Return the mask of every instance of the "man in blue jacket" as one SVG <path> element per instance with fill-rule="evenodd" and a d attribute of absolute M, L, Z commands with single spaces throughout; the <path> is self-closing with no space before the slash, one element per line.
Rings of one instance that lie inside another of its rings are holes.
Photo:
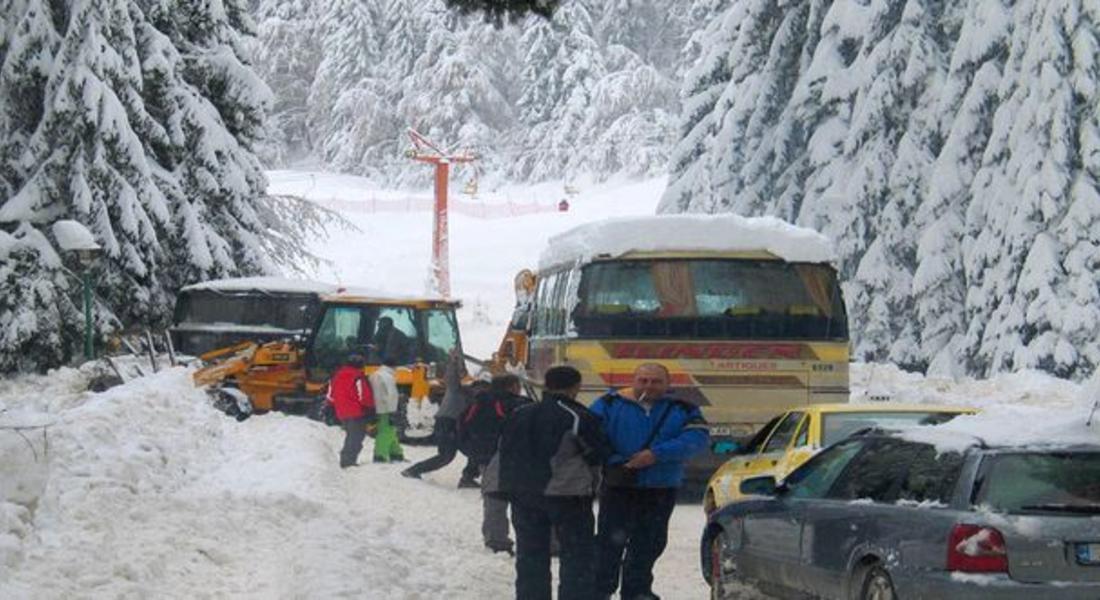
<path fill-rule="evenodd" d="M 657 600 L 652 590 L 654 564 L 666 548 L 668 525 L 682 480 L 685 461 L 706 447 L 709 439 L 707 425 L 698 407 L 676 399 L 667 394 L 670 378 L 667 368 L 657 363 L 645 363 L 634 371 L 632 389 L 609 392 L 591 405 L 591 411 L 602 420 L 614 452 L 607 462 L 604 486 L 599 499 L 597 544 L 598 550 L 596 585 L 600 597 L 610 597 L 621 586 L 621 599 L 626 600 Z"/>

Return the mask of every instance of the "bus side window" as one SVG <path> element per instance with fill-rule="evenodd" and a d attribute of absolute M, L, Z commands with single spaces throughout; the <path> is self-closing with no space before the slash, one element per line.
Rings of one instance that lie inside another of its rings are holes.
<path fill-rule="evenodd" d="M 551 300 L 553 287 L 556 283 L 558 278 L 557 274 L 553 274 L 540 278 L 537 295 L 535 315 L 534 334 L 538 336 L 545 336 L 551 334 L 551 317 L 552 311 Z"/>
<path fill-rule="evenodd" d="M 555 283 L 552 292 L 551 300 L 552 312 L 551 326 L 550 331 L 551 335 L 559 336 L 564 335 L 566 330 L 567 307 L 566 291 L 569 286 L 570 271 L 564 271 L 555 275 Z"/>

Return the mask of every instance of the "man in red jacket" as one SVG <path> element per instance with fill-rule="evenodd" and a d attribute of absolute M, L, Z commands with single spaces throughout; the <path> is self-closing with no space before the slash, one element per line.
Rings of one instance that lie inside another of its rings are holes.
<path fill-rule="evenodd" d="M 345 428 L 346 436 L 340 455 L 340 468 L 347 468 L 356 465 L 366 434 L 367 421 L 374 413 L 374 402 L 371 388 L 363 370 L 365 363 L 365 357 L 359 354 L 351 354 L 345 364 L 334 373 L 329 384 L 327 402 L 333 405 L 335 415 Z"/>

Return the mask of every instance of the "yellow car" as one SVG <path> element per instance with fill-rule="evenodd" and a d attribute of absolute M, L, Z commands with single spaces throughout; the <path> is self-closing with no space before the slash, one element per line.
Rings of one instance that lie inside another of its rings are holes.
<path fill-rule="evenodd" d="M 741 498 L 740 485 L 745 478 L 771 475 L 780 480 L 820 450 L 860 430 L 870 427 L 892 428 L 919 424 L 929 425 L 943 423 L 961 414 L 975 414 L 975 408 L 933 405 L 887 403 L 865 404 L 837 403 L 833 404 L 816 404 L 786 412 L 774 418 L 756 433 L 744 447 L 729 448 L 734 456 L 717 469 L 708 482 L 703 505 L 704 511 L 708 514 L 717 508 Z"/>

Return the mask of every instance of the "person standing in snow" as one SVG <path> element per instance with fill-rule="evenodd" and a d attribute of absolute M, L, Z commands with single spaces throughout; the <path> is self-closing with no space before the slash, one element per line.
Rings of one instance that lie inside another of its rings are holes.
<path fill-rule="evenodd" d="M 595 525 L 592 504 L 597 491 L 600 467 L 611 453 L 611 447 L 598 418 L 575 399 L 580 389 L 581 375 L 574 367 L 556 366 L 547 370 L 545 377 L 546 390 L 541 401 L 520 407 L 505 422 L 498 450 L 485 473 L 485 492 L 502 495 L 512 503 L 512 519 L 516 537 L 516 599 L 521 600 L 549 600 L 551 596 L 551 532 L 557 532 L 560 546 L 559 600 L 588 600 L 594 595 Z"/>
<path fill-rule="evenodd" d="M 645 363 L 636 368 L 631 389 L 610 392 L 595 401 L 590 409 L 603 423 L 614 450 L 606 468 L 604 485 L 599 498 L 597 576 L 598 598 L 609 598 L 621 586 L 621 598 L 625 600 L 658 600 L 652 589 L 654 564 L 666 548 L 668 525 L 683 476 L 684 461 L 707 447 L 709 431 L 699 408 L 668 395 L 670 375 L 666 367 L 657 363 Z"/>
<path fill-rule="evenodd" d="M 374 414 L 374 403 L 372 390 L 364 373 L 365 357 L 360 354 L 352 354 L 330 379 L 326 401 L 333 406 L 336 418 L 340 421 L 345 430 L 345 439 L 340 455 L 340 468 L 346 468 L 357 465 L 358 457 L 362 449 L 368 419 Z"/>
<path fill-rule="evenodd" d="M 437 455 L 415 464 L 401 472 L 402 476 L 417 479 L 423 474 L 440 469 L 450 463 L 458 452 L 458 420 L 472 401 L 473 396 L 483 389 L 483 382 L 477 382 L 469 388 L 461 385 L 463 370 L 462 357 L 458 350 L 453 350 L 450 354 L 445 370 L 445 394 L 434 421 L 433 436 L 437 445 Z M 468 460 L 458 484 L 459 488 L 475 488 L 481 486 L 477 480 L 479 471 L 476 461 Z"/>
<path fill-rule="evenodd" d="M 394 368 L 397 364 L 396 356 L 387 356 L 380 367 L 369 376 L 370 387 L 374 395 L 375 408 L 377 415 L 377 425 L 374 449 L 374 462 L 399 462 L 404 461 L 403 450 L 399 442 L 396 430 L 391 420 L 393 415 L 397 412 L 399 399 Z"/>
<path fill-rule="evenodd" d="M 482 475 L 496 452 L 504 422 L 518 408 L 530 402 L 528 398 L 520 395 L 521 385 L 520 378 L 512 373 L 494 376 L 487 391 L 477 395 L 472 403 L 463 414 L 459 424 L 459 448 L 468 458 L 477 464 Z M 483 491 L 483 510 L 482 533 L 485 546 L 495 552 L 513 553 L 513 543 L 509 536 L 508 501 Z"/>

